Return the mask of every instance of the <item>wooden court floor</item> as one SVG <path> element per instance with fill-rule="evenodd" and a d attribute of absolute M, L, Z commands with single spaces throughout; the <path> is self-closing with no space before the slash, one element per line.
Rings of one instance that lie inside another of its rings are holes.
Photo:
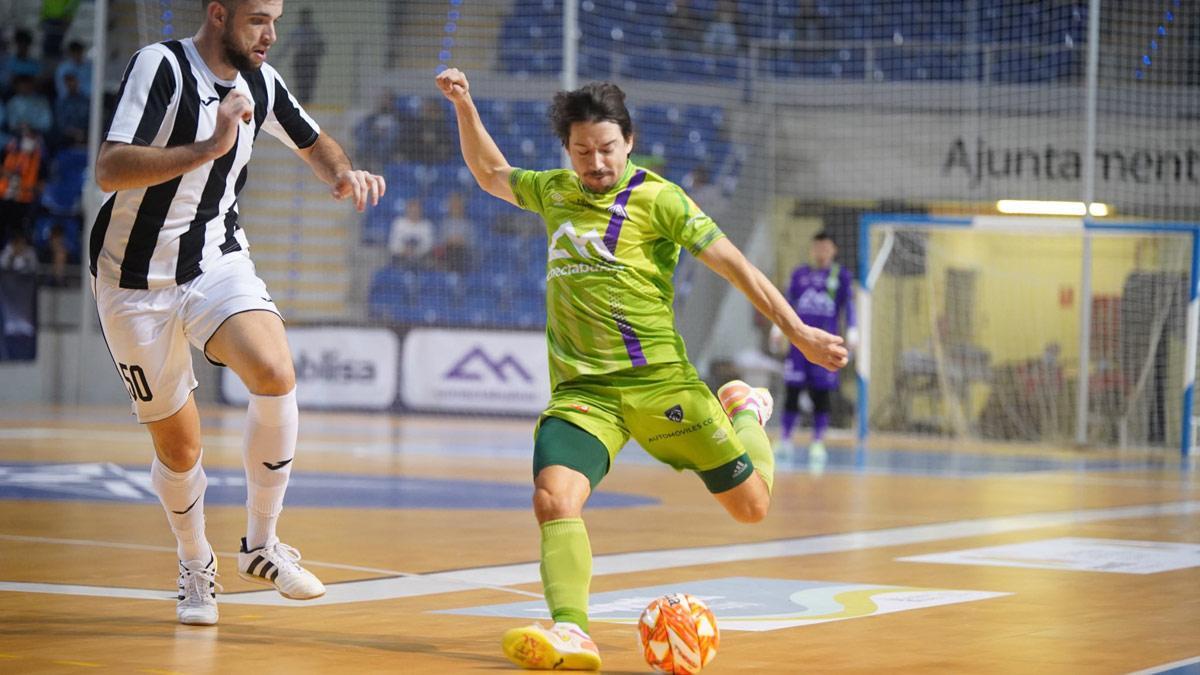
<path fill-rule="evenodd" d="M 1124 456 L 972 450 L 968 453 L 923 452 L 911 441 L 905 450 L 833 448 L 826 466 L 811 466 L 803 455 L 781 464 L 771 516 L 756 526 L 739 525 L 726 516 L 696 478 L 652 463 L 634 447 L 621 456 L 585 516 L 595 557 L 592 630 L 609 673 L 645 672 L 628 613 L 665 588 L 708 597 L 725 629 L 711 673 L 934 672 L 969 673 L 1063 673 L 1194 672 L 1200 653 L 1200 474 L 1171 454 Z M 149 438 L 122 410 L 15 407 L 0 410 L 0 673 L 490 673 L 513 670 L 498 649 L 503 630 L 535 619 L 541 596 L 537 574 L 538 530 L 528 509 L 530 422 L 303 413 L 300 449 L 279 533 L 330 588 L 325 598 L 306 603 L 288 601 L 236 577 L 234 552 L 243 530 L 239 410 L 205 416 L 208 532 L 222 567 L 221 621 L 218 627 L 181 627 L 173 614 L 175 551 L 161 508 L 148 491 Z M 1066 553 L 979 552 L 966 564 L 901 559 L 1037 541 L 1072 546 Z M 1178 564 L 1164 571 L 1132 573 L 1166 557 Z M 1100 549 L 1118 558 L 1101 571 Z"/>

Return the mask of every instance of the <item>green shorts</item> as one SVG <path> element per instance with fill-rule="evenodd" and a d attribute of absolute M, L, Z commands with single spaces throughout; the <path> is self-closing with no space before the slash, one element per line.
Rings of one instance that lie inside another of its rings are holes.
<path fill-rule="evenodd" d="M 632 436 L 651 456 L 679 470 L 692 470 L 700 473 L 712 490 L 713 485 L 704 473 L 744 459 L 745 451 L 719 401 L 688 362 L 637 367 L 602 375 L 581 376 L 559 385 L 555 390 L 539 424 L 551 417 L 564 420 L 594 436 L 608 452 L 609 465 Z M 540 464 L 535 456 L 535 467 Z"/>

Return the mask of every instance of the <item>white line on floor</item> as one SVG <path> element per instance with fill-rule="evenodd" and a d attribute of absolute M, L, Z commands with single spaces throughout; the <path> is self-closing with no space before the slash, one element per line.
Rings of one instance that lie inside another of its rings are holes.
<path fill-rule="evenodd" d="M 595 556 L 592 572 L 596 576 L 733 562 L 834 553 L 940 541 L 1115 520 L 1200 514 L 1200 500 L 1109 508 L 1047 512 L 946 522 L 897 528 L 754 543 Z M 308 606 L 385 600 L 457 592 L 483 587 L 541 597 L 535 593 L 506 587 L 539 582 L 540 575 L 538 563 L 517 564 L 330 584 L 324 597 L 308 601 L 287 600 L 271 590 L 223 595 L 221 601 L 227 604 L 286 606 Z M 10 582 L 0 582 L 0 591 L 137 598 L 160 597 L 157 593 L 140 589 L 103 588 Z M 85 594 L 79 589 L 92 589 Z"/>

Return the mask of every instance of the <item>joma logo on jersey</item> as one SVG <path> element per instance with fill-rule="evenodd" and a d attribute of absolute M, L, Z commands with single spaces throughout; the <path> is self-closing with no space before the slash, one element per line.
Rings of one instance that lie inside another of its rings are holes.
<path fill-rule="evenodd" d="M 483 379 L 486 373 L 490 373 L 497 380 L 507 383 L 512 375 L 527 383 L 533 382 L 533 378 L 523 366 L 510 354 L 506 354 L 498 360 L 494 360 L 482 347 L 474 347 L 443 375 L 444 380 L 459 380 L 478 381 Z"/>
<path fill-rule="evenodd" d="M 585 259 L 599 258 L 616 264 L 617 260 L 608 248 L 599 232 L 594 229 L 581 235 L 576 231 L 575 226 L 568 220 L 562 224 L 550 239 L 548 257 L 550 261 L 575 257 Z"/>

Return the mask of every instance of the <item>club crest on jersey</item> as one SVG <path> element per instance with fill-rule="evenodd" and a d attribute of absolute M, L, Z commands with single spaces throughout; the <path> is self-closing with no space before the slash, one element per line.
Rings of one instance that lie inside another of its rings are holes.
<path fill-rule="evenodd" d="M 617 259 L 608 248 L 599 232 L 595 230 L 582 234 L 577 233 L 574 224 L 567 220 L 558 229 L 550 239 L 548 255 L 550 261 L 575 257 L 586 259 L 599 258 L 608 262 L 617 263 Z M 574 249 L 574 254 L 570 249 Z"/>
<path fill-rule="evenodd" d="M 664 414 L 671 421 L 677 423 L 682 423 L 684 416 L 684 412 L 680 405 L 677 404 L 667 410 Z"/>
<path fill-rule="evenodd" d="M 796 312 L 802 314 L 829 317 L 836 316 L 837 308 L 835 302 L 827 293 L 811 288 L 806 288 L 796 303 Z"/>

